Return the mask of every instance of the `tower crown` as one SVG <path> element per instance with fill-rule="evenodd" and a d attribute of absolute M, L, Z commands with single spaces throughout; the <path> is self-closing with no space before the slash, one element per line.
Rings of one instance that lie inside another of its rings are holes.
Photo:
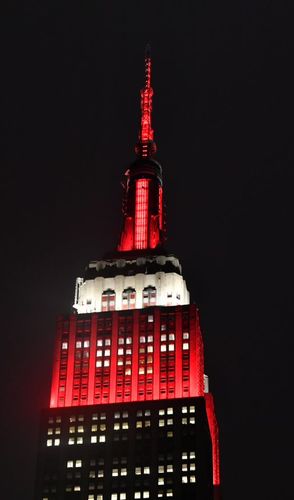
<path fill-rule="evenodd" d="M 156 145 L 153 139 L 154 135 L 151 123 L 151 119 L 153 90 L 151 86 L 151 63 L 150 46 L 148 45 L 145 51 L 145 83 L 141 93 L 141 121 L 139 135 L 139 141 L 135 148 L 137 159 L 126 172 L 123 184 L 124 189 L 123 206 L 123 228 L 118 249 L 120 251 L 145 250 L 153 250 L 162 245 L 164 238 L 163 193 L 162 184 L 162 170 L 160 164 L 152 157 L 156 152 Z"/>

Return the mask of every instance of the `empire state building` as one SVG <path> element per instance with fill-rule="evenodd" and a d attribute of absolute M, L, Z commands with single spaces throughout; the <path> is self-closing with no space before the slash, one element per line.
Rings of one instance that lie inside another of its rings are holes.
<path fill-rule="evenodd" d="M 166 238 L 163 181 L 161 164 L 155 159 L 156 149 L 151 121 L 153 90 L 151 84 L 151 58 L 148 49 L 145 56 L 145 81 L 141 93 L 141 121 L 135 160 L 124 174 L 123 211 L 123 225 L 117 248 L 100 259 L 89 262 L 83 277 L 77 278 L 72 313 L 59 316 L 57 320 L 51 389 L 50 406 L 42 412 L 35 496 L 35 500 L 128 500 L 139 499 L 210 500 L 219 498 L 219 463 L 218 430 L 213 401 L 204 367 L 203 345 L 197 306 L 191 302 L 179 259 L 166 248 Z"/>

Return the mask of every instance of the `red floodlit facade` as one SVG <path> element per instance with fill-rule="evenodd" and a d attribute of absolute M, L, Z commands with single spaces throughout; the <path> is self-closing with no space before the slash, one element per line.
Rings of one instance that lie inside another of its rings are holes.
<path fill-rule="evenodd" d="M 124 175 L 123 224 L 120 240 L 116 251 L 97 261 L 91 261 L 83 278 L 77 278 L 74 313 L 58 317 L 57 323 L 50 402 L 50 408 L 44 415 L 43 430 L 45 434 L 75 432 L 75 427 L 66 423 L 97 418 L 99 407 L 104 419 L 130 414 L 134 415 L 122 428 L 130 428 L 136 415 L 181 415 L 175 424 L 172 417 L 166 421 L 160 417 L 157 426 L 163 427 L 170 424 L 175 426 L 165 435 L 167 442 L 163 444 L 161 431 L 152 438 L 157 455 L 151 461 L 161 460 L 162 451 L 169 449 L 174 450 L 174 468 L 178 470 L 174 487 L 169 487 L 173 480 L 155 475 L 162 474 L 162 464 L 157 466 L 146 491 L 132 491 L 140 486 L 136 477 L 128 483 L 117 484 L 115 479 L 109 479 L 108 485 L 88 483 L 69 485 L 70 473 L 64 476 L 64 468 L 57 467 L 67 455 L 67 464 L 75 463 L 73 457 L 84 455 L 76 461 L 86 463 L 88 468 L 95 460 L 108 462 L 103 457 L 103 444 L 90 448 L 99 439 L 91 434 L 85 448 L 67 448 L 68 444 L 83 443 L 83 437 L 41 438 L 37 493 L 36 499 L 78 498 L 88 500 L 116 500 L 138 498 L 172 497 L 185 500 L 196 497 L 207 500 L 219 498 L 220 473 L 218 428 L 213 399 L 204 370 L 203 344 L 198 310 L 195 304 L 190 304 L 190 298 L 178 259 L 165 249 L 165 215 L 163 207 L 162 168 L 153 157 L 156 151 L 151 120 L 153 90 L 151 86 L 151 65 L 150 50 L 145 55 L 145 85 L 141 92 L 141 125 L 136 150 L 137 158 Z M 142 454 L 133 451 L 133 441 L 138 438 L 134 433 L 128 437 L 130 462 L 137 463 Z M 193 461 L 190 465 L 190 475 L 186 475 L 187 465 L 180 461 L 193 459 L 198 453 L 200 457 L 197 467 L 197 482 L 193 471 L 196 465 Z M 48 484 L 54 463 L 56 467 L 52 481 L 59 477 L 57 486 Z M 110 476 L 111 465 L 105 466 L 99 477 Z M 179 443 L 169 444 L 171 436 L 179 436 Z M 95 477 L 95 472 L 90 468 L 85 477 Z M 89 434 L 98 425 L 89 425 Z M 100 440 L 112 439 L 111 433 Z M 196 416 L 185 416 L 190 412 L 196 412 Z M 195 434 L 198 451 L 194 451 Z M 51 426 L 58 422 L 57 431 Z M 117 422 L 113 429 L 121 428 Z M 109 424 L 103 423 L 104 430 Z"/>
<path fill-rule="evenodd" d="M 56 346 L 51 393 L 50 407 L 57 407 L 129 402 L 204 396 L 204 381 L 203 348 L 198 313 L 195 305 L 172 307 L 151 307 L 126 311 L 117 311 L 105 314 L 96 313 L 84 315 L 82 319 L 76 314 L 58 320 Z"/>

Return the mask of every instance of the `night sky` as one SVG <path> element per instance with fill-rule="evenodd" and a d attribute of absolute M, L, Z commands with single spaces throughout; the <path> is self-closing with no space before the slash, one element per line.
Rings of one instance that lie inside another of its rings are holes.
<path fill-rule="evenodd" d="M 294 209 L 293 136 L 294 96 L 292 19 L 282 1 L 178 1 L 38 2 L 30 0 L 23 6 L 12 1 L 1 22 L 1 234 L 1 373 L 1 462 L 1 498 L 32 500 L 40 409 L 48 405 L 56 314 L 69 312 L 73 301 L 75 278 L 81 275 L 89 260 L 98 258 L 117 244 L 121 225 L 121 175 L 133 159 L 139 121 L 139 92 L 144 80 L 144 46 L 148 41 L 152 44 L 154 101 L 153 124 L 158 150 L 157 157 L 163 168 L 168 228 L 168 249 L 179 256 L 188 285 L 200 310 L 205 345 L 206 369 L 215 398 L 220 429 L 223 500 L 286 500 L 291 498 L 293 449 L 290 440 L 293 426 L 291 373 L 293 354 L 293 215 Z"/>

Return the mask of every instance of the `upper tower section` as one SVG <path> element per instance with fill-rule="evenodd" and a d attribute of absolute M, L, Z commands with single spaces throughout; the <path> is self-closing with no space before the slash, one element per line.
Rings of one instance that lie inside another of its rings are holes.
<path fill-rule="evenodd" d="M 136 145 L 135 150 L 137 157 L 135 161 L 125 173 L 123 184 L 124 191 L 123 202 L 123 227 L 118 250 L 122 252 L 154 249 L 162 245 L 164 238 L 163 193 L 162 184 L 162 170 L 160 165 L 153 157 L 156 152 L 156 146 L 151 121 L 153 90 L 151 84 L 151 72 L 152 66 L 151 62 L 150 47 L 147 45 L 145 53 L 145 82 L 144 87 L 141 91 L 141 120 L 139 134 L 139 139 Z"/>

